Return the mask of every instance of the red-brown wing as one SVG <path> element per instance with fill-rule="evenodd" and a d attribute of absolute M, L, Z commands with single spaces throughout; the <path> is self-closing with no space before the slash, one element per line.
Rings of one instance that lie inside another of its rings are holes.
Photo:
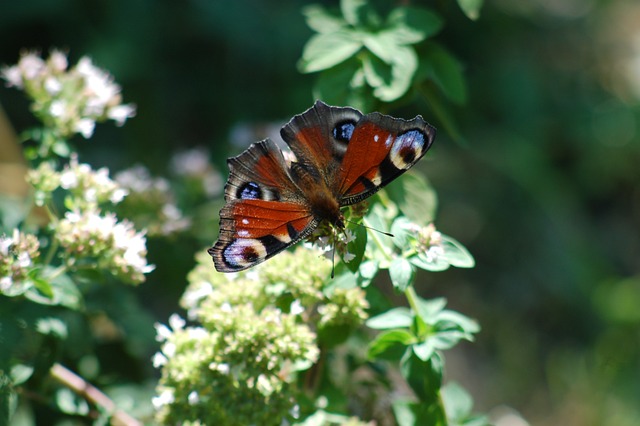
<path fill-rule="evenodd" d="M 354 127 L 362 116 L 361 112 L 349 107 L 335 107 L 329 106 L 317 100 L 313 107 L 301 114 L 293 117 L 281 130 L 282 137 L 296 157 L 296 162 L 309 174 L 319 182 L 321 178 L 325 178 L 336 173 L 347 149 L 347 145 Z"/>
<path fill-rule="evenodd" d="M 341 196 L 340 205 L 350 205 L 359 202 L 375 193 L 410 168 L 425 154 L 432 144 L 437 130 L 426 122 L 419 116 L 411 120 L 398 119 L 378 113 L 372 113 L 364 116 L 357 124 L 348 143 L 348 147 L 335 180 L 332 184 Z"/>
<path fill-rule="evenodd" d="M 266 140 L 251 145 L 248 149 L 238 156 L 228 160 L 230 174 L 225 189 L 226 204 L 220 212 L 220 230 L 218 241 L 209 250 L 217 270 L 221 272 L 234 272 L 249 268 L 273 256 L 308 235 L 317 226 L 317 222 L 310 210 L 305 196 L 291 178 L 290 171 L 281 152 L 274 142 Z"/>
<path fill-rule="evenodd" d="M 317 222 L 306 206 L 294 202 L 254 199 L 239 199 L 228 202 L 220 213 L 220 232 L 218 240 L 214 246 L 208 250 L 213 259 L 216 269 L 221 272 L 234 272 L 246 269 L 258 264 L 275 255 L 309 235 L 317 227 Z"/>

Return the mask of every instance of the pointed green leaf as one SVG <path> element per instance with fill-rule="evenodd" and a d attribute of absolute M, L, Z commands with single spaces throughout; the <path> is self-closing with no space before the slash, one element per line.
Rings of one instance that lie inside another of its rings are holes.
<path fill-rule="evenodd" d="M 368 353 L 368 359 L 384 359 L 395 360 L 399 359 L 408 346 L 415 342 L 415 336 L 407 330 L 392 330 L 381 333 L 369 344 Z"/>
<path fill-rule="evenodd" d="M 387 186 L 387 192 L 389 196 L 398 206 L 403 213 L 410 221 L 420 225 L 426 225 L 433 222 L 437 206 L 437 195 L 433 188 L 422 174 L 414 171 L 409 171 L 400 178 L 393 181 Z"/>
<path fill-rule="evenodd" d="M 369 327 L 375 329 L 383 329 L 406 328 L 410 327 L 413 321 L 413 315 L 410 309 L 403 307 L 397 307 L 369 319 L 364 323 Z"/>
<path fill-rule="evenodd" d="M 473 257 L 463 245 L 451 237 L 442 234 L 442 245 L 444 249 L 443 259 L 453 266 L 461 268 L 472 268 L 476 265 Z"/>
<path fill-rule="evenodd" d="M 475 20 L 479 18 L 480 10 L 483 4 L 483 0 L 457 0 L 459 6 L 468 18 L 472 20 Z"/>
<path fill-rule="evenodd" d="M 357 34 L 351 31 L 342 30 L 336 32 L 313 35 L 307 43 L 304 48 L 302 57 L 298 65 L 301 72 L 308 73 L 324 70 L 335 66 L 345 61 L 354 55 L 361 49 L 362 45 Z"/>
<path fill-rule="evenodd" d="M 345 20 L 339 17 L 333 15 L 326 10 L 322 5 L 313 4 L 303 7 L 302 12 L 306 19 L 307 24 L 310 28 L 319 33 L 331 33 L 336 32 L 344 28 L 347 24 Z"/>
<path fill-rule="evenodd" d="M 348 269 L 355 273 L 357 272 L 361 263 L 363 259 L 368 237 L 367 230 L 362 226 L 355 226 L 349 230 L 354 233 L 355 239 L 347 244 L 347 251 L 355 256 L 350 262 L 345 262 Z"/>
<path fill-rule="evenodd" d="M 467 97 L 467 90 L 461 64 L 442 46 L 434 42 L 430 42 L 421 49 L 420 62 L 420 79 L 425 77 L 434 82 L 435 84 L 450 101 L 459 104 L 465 104 Z"/>
<path fill-rule="evenodd" d="M 391 263 L 389 267 L 389 272 L 392 283 L 397 290 L 402 292 L 410 285 L 412 284 L 414 278 L 415 272 L 413 265 L 406 259 L 401 257 L 396 257 Z"/>
<path fill-rule="evenodd" d="M 424 8 L 407 6 L 401 6 L 393 9 L 389 15 L 384 32 L 388 32 L 397 44 L 414 44 L 422 41 L 438 33 L 442 28 L 444 23 L 442 18 L 437 14 Z"/>

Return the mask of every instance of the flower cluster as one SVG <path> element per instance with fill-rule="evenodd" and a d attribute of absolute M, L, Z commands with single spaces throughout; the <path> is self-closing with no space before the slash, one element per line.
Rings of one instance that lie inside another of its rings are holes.
<path fill-rule="evenodd" d="M 17 65 L 2 68 L 1 75 L 6 81 L 7 85 L 22 89 L 33 100 L 32 108 L 36 116 L 49 128 L 56 129 L 58 135 L 64 138 L 79 133 L 86 138 L 90 138 L 94 131 L 95 123 L 110 119 L 120 126 L 129 118 L 135 116 L 135 107 L 130 104 L 123 104 L 120 93 L 121 89 L 108 72 L 96 67 L 88 57 L 82 57 L 75 66 L 70 68 L 65 54 L 54 49 L 46 60 L 34 52 L 23 52 Z"/>
<path fill-rule="evenodd" d="M 163 423 L 171 423 L 181 419 L 199 419 L 207 424 L 249 424 L 280 425 L 285 418 L 295 418 L 296 409 L 294 380 L 297 372 L 307 369 L 319 356 L 316 336 L 309 327 L 316 328 L 319 332 L 337 325 L 355 327 L 366 319 L 367 303 L 362 289 L 336 290 L 328 297 L 323 291 L 323 286 L 330 273 L 331 265 L 319 259 L 320 253 L 299 247 L 295 252 L 285 252 L 252 270 L 235 274 L 219 274 L 212 268 L 210 256 L 204 251 L 197 256 L 197 265 L 188 276 L 189 285 L 181 301 L 191 320 L 199 322 L 203 326 L 181 328 L 174 318 L 171 331 L 166 327 L 160 327 L 157 333 L 166 340 L 161 353 L 154 358 L 154 364 L 163 366 L 163 376 L 155 402 L 159 407 L 159 417 Z"/>
<path fill-rule="evenodd" d="M 108 270 L 114 275 L 125 281 L 135 284 L 143 282 L 145 278 L 144 274 L 151 272 L 155 266 L 147 264 L 146 255 L 146 240 L 143 233 L 136 232 L 132 224 L 126 220 L 118 222 L 114 214 L 103 215 L 97 210 L 88 209 L 80 211 L 70 211 L 54 225 L 55 238 L 65 250 L 65 256 L 70 267 L 82 267 L 82 260 L 90 259 L 98 268 Z"/>
<path fill-rule="evenodd" d="M 215 197 L 221 194 L 223 186 L 222 178 L 220 174 L 212 165 L 209 160 L 210 154 L 206 148 L 200 147 L 179 152 L 174 155 L 171 160 L 171 171 L 178 177 L 184 180 L 189 189 L 196 187 L 198 193 L 203 193 L 206 197 L 211 198 Z"/>
<path fill-rule="evenodd" d="M 128 192 L 128 196 L 119 207 L 119 212 L 134 221 L 137 226 L 147 229 L 147 233 L 151 236 L 167 236 L 188 229 L 191 225 L 191 220 L 183 215 L 182 211 L 177 207 L 174 194 L 167 180 L 163 178 L 153 178 L 147 168 L 141 165 L 137 165 L 117 173 L 114 178 L 117 184 Z"/>
<path fill-rule="evenodd" d="M 435 226 L 432 222 L 426 226 L 422 227 L 416 224 L 411 223 L 407 230 L 412 232 L 413 241 L 416 246 L 415 248 L 425 259 L 428 263 L 436 263 L 440 257 L 445 254 L 443 243 L 442 234 L 436 230 Z"/>
<path fill-rule="evenodd" d="M 27 178 L 28 182 L 35 188 L 35 196 L 36 204 L 42 205 L 50 198 L 53 191 L 59 188 L 69 191 L 64 203 L 70 210 L 93 208 L 100 204 L 107 203 L 117 204 L 123 200 L 128 193 L 128 191 L 109 178 L 109 171 L 106 167 L 94 171 L 89 164 L 79 164 L 76 156 L 72 154 L 70 163 L 64 166 L 61 172 L 56 172 L 49 162 L 42 162 L 37 168 L 29 171 Z"/>
<path fill-rule="evenodd" d="M 29 273 L 34 265 L 34 261 L 39 257 L 39 240 L 33 235 L 25 234 L 15 229 L 12 236 L 0 236 L 0 294 L 10 296 L 15 296 L 23 293 L 28 289 L 29 283 Z"/>

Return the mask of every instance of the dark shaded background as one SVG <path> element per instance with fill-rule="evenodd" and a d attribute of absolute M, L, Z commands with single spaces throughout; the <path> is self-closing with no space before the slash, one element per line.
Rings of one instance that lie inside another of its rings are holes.
<path fill-rule="evenodd" d="M 446 20 L 445 30 L 436 38 L 463 62 L 469 90 L 469 103 L 453 110 L 466 143 L 456 143 L 442 131 L 431 154 L 417 166 L 430 178 L 440 197 L 437 227 L 467 245 L 477 260 L 477 268 L 420 276 L 421 291 L 430 296 L 446 295 L 451 307 L 478 319 L 483 328 L 478 341 L 446 354 L 448 378 L 460 381 L 474 395 L 477 410 L 486 412 L 504 404 L 519 410 L 527 420 L 536 425 L 640 425 L 640 143 L 638 135 L 638 100 L 640 96 L 640 4 L 634 1 L 560 0 L 493 0 L 486 3 L 477 22 L 468 21 L 453 2 L 414 2 L 437 8 Z M 315 76 L 300 75 L 295 65 L 310 34 L 299 11 L 305 2 L 241 0 L 230 2 L 214 1 L 30 0 L 0 5 L 0 64 L 14 64 L 22 48 L 68 48 L 72 63 L 85 54 L 112 73 L 123 88 L 125 102 L 137 103 L 138 115 L 122 128 L 100 124 L 93 140 L 77 140 L 81 160 L 116 171 L 140 162 L 161 176 L 176 150 L 203 145 L 212 151 L 212 162 L 225 173 L 225 158 L 241 151 L 229 135 L 238 123 L 282 122 L 312 105 L 311 90 Z M 198 242 L 150 242 L 150 258 L 159 268 L 138 291 L 160 321 L 175 310 L 193 259 L 184 250 L 196 251 L 214 239 L 218 211 L 211 210 L 211 227 Z M 0 102 L 17 130 L 33 125 L 27 102 L 17 90 L 0 87 Z M 431 115 L 423 100 L 390 112 L 398 116 Z"/>

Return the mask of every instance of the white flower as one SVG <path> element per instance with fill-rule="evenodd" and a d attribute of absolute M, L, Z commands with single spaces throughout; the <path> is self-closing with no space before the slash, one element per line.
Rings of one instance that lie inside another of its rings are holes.
<path fill-rule="evenodd" d="M 160 352 L 156 352 L 153 357 L 152 359 L 152 363 L 154 367 L 155 368 L 159 368 L 167 363 L 168 360 L 164 354 Z"/>
<path fill-rule="evenodd" d="M 118 204 L 119 203 L 128 195 L 128 191 L 127 190 L 120 188 L 116 188 L 113 192 L 109 199 L 110 202 L 114 204 Z"/>
<path fill-rule="evenodd" d="M 290 307 L 290 311 L 291 315 L 298 315 L 304 312 L 304 308 L 301 303 L 300 300 L 296 299 L 291 303 Z"/>
<path fill-rule="evenodd" d="M 210 369 L 221 373 L 224 375 L 228 375 L 230 372 L 230 368 L 229 364 L 225 363 L 216 363 L 214 362 L 209 365 Z"/>
<path fill-rule="evenodd" d="M 3 292 L 9 290 L 13 283 L 12 277 L 6 276 L 2 278 L 0 278 L 0 292 Z"/>
<path fill-rule="evenodd" d="M 49 58 L 49 63 L 52 69 L 57 72 L 63 72 L 67 69 L 68 63 L 67 58 L 65 54 L 59 50 L 51 50 Z"/>
<path fill-rule="evenodd" d="M 122 126 L 128 118 L 131 118 L 135 116 L 136 110 L 134 106 L 130 104 L 124 104 L 111 107 L 107 112 L 107 117 L 115 121 L 117 126 Z"/>
<path fill-rule="evenodd" d="M 60 175 L 60 186 L 64 189 L 70 189 L 78 187 L 78 179 L 77 175 L 74 170 L 69 169 L 65 169 Z"/>
<path fill-rule="evenodd" d="M 167 342 L 162 345 L 162 352 L 169 358 L 173 357 L 175 354 L 177 349 L 175 344 L 171 342 Z"/>
<path fill-rule="evenodd" d="M 345 252 L 342 258 L 345 263 L 348 263 L 355 258 L 355 255 L 349 252 Z"/>
<path fill-rule="evenodd" d="M 2 77 L 7 81 L 6 86 L 9 87 L 23 88 L 23 83 L 22 74 L 20 69 L 17 65 L 9 67 L 3 67 L 2 71 L 0 72 Z"/>
<path fill-rule="evenodd" d="M 343 238 L 342 238 L 344 243 L 347 244 L 355 240 L 356 238 L 352 231 L 350 229 L 346 228 L 343 231 Z"/>
<path fill-rule="evenodd" d="M 198 393 L 195 391 L 193 391 L 189 393 L 188 398 L 188 402 L 190 405 L 194 405 L 198 403 L 200 401 Z"/>
<path fill-rule="evenodd" d="M 31 80 L 37 77 L 45 68 L 45 62 L 34 52 L 29 52 L 21 57 L 18 64 L 22 72 L 22 74 L 25 80 Z"/>
<path fill-rule="evenodd" d="M 28 253 L 26 252 L 22 252 L 18 254 L 17 259 L 17 264 L 22 268 L 26 268 L 30 266 L 31 266 L 32 262 L 30 257 Z"/>
<path fill-rule="evenodd" d="M 0 236 L 0 255 L 4 256 L 8 256 L 9 252 L 9 249 L 14 242 L 12 238 L 4 236 Z"/>
<path fill-rule="evenodd" d="M 162 342 L 170 338 L 172 334 L 171 330 L 165 325 L 160 323 L 156 323 L 155 322 L 154 327 L 156 330 L 156 341 L 161 342 Z"/>
<path fill-rule="evenodd" d="M 152 398 L 152 404 L 157 410 L 166 405 L 173 403 L 175 400 L 174 394 L 172 389 L 164 389 L 160 395 Z"/>
<path fill-rule="evenodd" d="M 75 125 L 74 130 L 82 135 L 85 139 L 89 139 L 93 134 L 95 127 L 95 120 L 88 118 L 81 118 Z"/>
<path fill-rule="evenodd" d="M 100 112 L 96 115 L 101 115 L 104 108 L 109 102 L 113 98 L 119 93 L 120 89 L 118 85 L 112 82 L 111 76 L 104 71 L 94 66 L 90 58 L 85 56 L 80 59 L 76 67 L 77 72 L 84 77 L 87 92 L 91 97 L 88 102 L 89 108 L 93 111 Z"/>
<path fill-rule="evenodd" d="M 65 101 L 61 100 L 54 100 L 49 107 L 49 112 L 53 117 L 60 118 L 64 116 L 66 111 L 67 106 Z"/>
<path fill-rule="evenodd" d="M 174 331 L 183 329 L 186 324 L 186 321 L 177 314 L 173 313 L 169 318 L 169 324 Z"/>
<path fill-rule="evenodd" d="M 174 155 L 171 160 L 171 168 L 175 174 L 179 175 L 188 176 L 201 175 L 206 173 L 210 169 L 209 158 L 209 151 L 202 147 L 196 148 L 181 152 Z"/>
<path fill-rule="evenodd" d="M 55 95 L 59 93 L 62 89 L 62 85 L 60 81 L 55 77 L 51 76 L 49 76 L 45 79 L 44 83 L 44 87 L 47 92 L 51 95 Z"/>

